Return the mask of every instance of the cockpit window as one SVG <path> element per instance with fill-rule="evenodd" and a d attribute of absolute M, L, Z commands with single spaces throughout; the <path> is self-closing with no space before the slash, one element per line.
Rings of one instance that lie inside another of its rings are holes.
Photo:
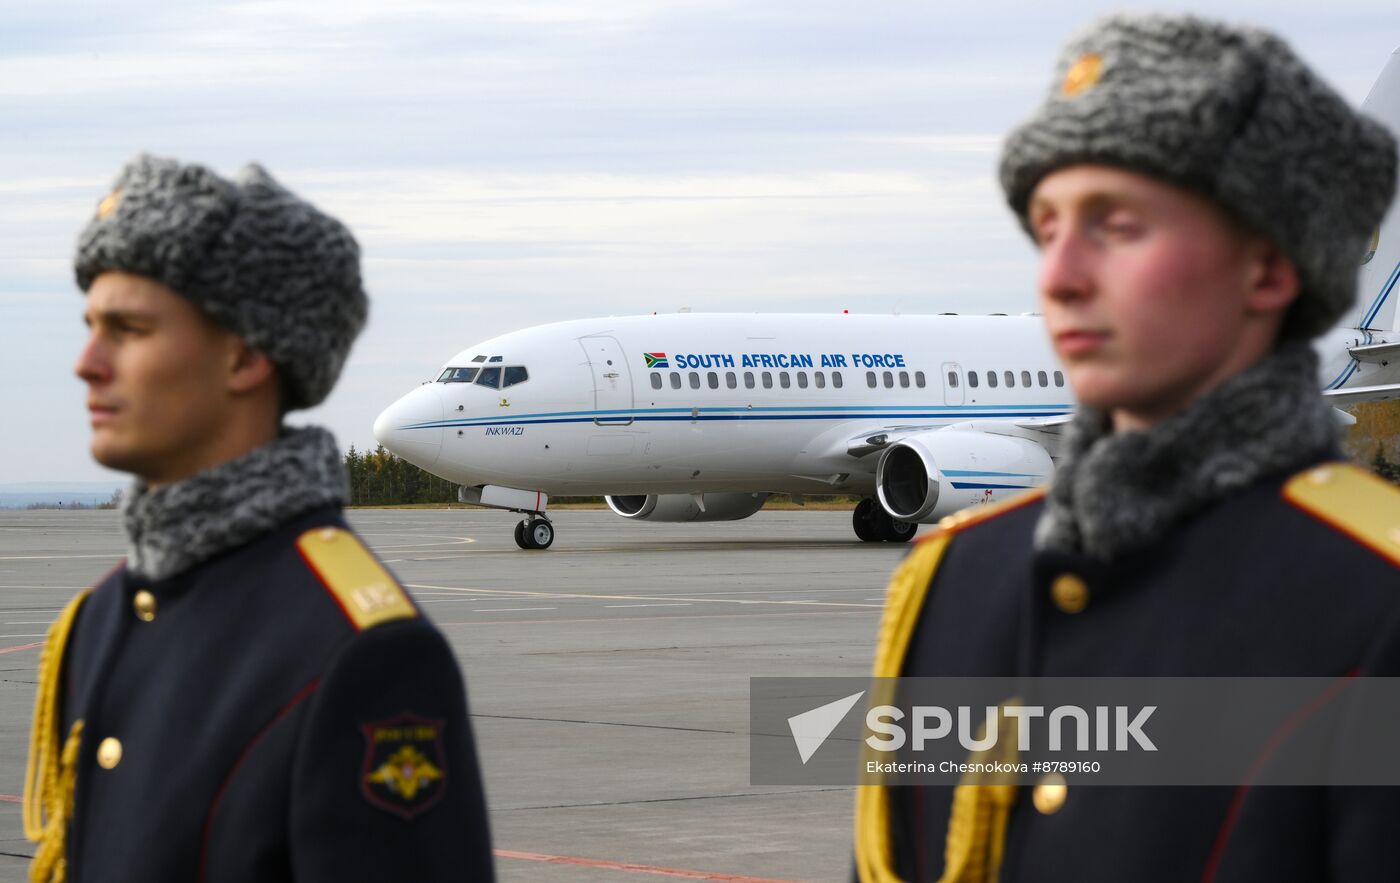
<path fill-rule="evenodd" d="M 474 380 L 478 370 L 476 367 L 448 367 L 438 379 L 438 382 L 446 383 L 459 382 L 471 382 Z"/>
<path fill-rule="evenodd" d="M 474 363 L 481 363 L 486 361 L 486 356 L 483 355 L 474 356 L 471 361 Z"/>
<path fill-rule="evenodd" d="M 527 369 L 523 366 L 508 366 L 503 369 L 503 377 L 501 388 L 509 387 L 524 382 L 529 379 Z"/>
<path fill-rule="evenodd" d="M 500 383 L 501 367 L 485 367 L 480 370 L 475 382 L 480 385 L 498 389 L 500 388 Z"/>
<path fill-rule="evenodd" d="M 487 361 L 493 363 L 498 363 L 503 361 L 503 357 L 498 355 L 492 356 Z"/>

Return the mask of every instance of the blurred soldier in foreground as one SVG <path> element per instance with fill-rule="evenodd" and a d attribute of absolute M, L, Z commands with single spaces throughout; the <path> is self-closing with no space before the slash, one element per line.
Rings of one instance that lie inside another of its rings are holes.
<path fill-rule="evenodd" d="M 952 517 L 915 549 L 893 578 L 876 663 L 877 676 L 1293 676 L 1398 675 L 1400 491 L 1338 460 L 1338 420 L 1319 396 L 1311 338 L 1327 330 L 1351 303 L 1362 253 L 1395 191 L 1396 145 L 1382 127 L 1355 113 L 1275 36 L 1194 19 L 1126 16 L 1106 19 L 1075 38 L 1061 55 L 1046 103 L 1005 144 L 999 175 L 1009 202 L 1040 251 L 1039 306 L 1081 406 L 1068 429 L 1050 490 Z M 1081 788 L 1052 775 L 1035 786 L 861 787 L 857 802 L 857 866 L 862 881 L 1352 881 L 1394 879 L 1400 807 L 1393 788 Z"/>
<path fill-rule="evenodd" d="M 492 869 L 485 807 L 461 678 L 449 645 L 343 520 L 347 489 L 339 448 L 325 429 L 284 427 L 285 412 L 315 405 L 328 395 L 368 312 L 356 242 L 344 226 L 286 190 L 255 164 L 231 182 L 202 167 L 143 155 L 127 165 L 79 240 L 75 265 L 90 334 L 75 371 L 87 385 L 94 458 L 137 477 L 122 510 L 130 549 L 125 562 L 71 602 L 51 629 L 42 655 L 24 799 L 25 834 L 40 844 L 30 872 L 35 881 L 202 881 L 491 880 Z"/>

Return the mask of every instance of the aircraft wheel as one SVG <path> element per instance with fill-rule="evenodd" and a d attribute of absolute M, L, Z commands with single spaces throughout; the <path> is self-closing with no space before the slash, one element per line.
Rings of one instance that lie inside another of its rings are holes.
<path fill-rule="evenodd" d="M 906 542 L 912 539 L 918 528 L 916 523 L 900 521 L 894 518 L 882 507 L 872 503 L 871 516 L 871 522 L 876 539 L 887 542 Z"/>
<path fill-rule="evenodd" d="M 908 542 L 913 538 L 919 527 L 917 523 L 901 521 L 890 517 L 887 531 L 884 537 L 885 541 L 899 543 Z"/>
<path fill-rule="evenodd" d="M 865 542 L 876 542 L 882 539 L 881 534 L 877 531 L 874 517 L 876 506 L 873 498 L 864 498 L 858 503 L 853 512 L 853 529 L 858 538 Z"/>
<path fill-rule="evenodd" d="M 514 538 L 518 547 L 522 549 L 529 549 L 533 547 L 528 544 L 526 533 L 526 521 L 522 520 L 515 525 L 514 532 Z"/>
<path fill-rule="evenodd" d="M 555 532 L 551 522 L 543 518 L 531 519 L 524 531 L 525 540 L 530 543 L 530 548 L 543 550 L 548 548 L 554 540 Z"/>

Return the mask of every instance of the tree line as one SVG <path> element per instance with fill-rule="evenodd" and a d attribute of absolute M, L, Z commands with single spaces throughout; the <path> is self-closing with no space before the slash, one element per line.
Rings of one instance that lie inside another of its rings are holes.
<path fill-rule="evenodd" d="M 374 451 L 361 453 L 351 446 L 344 460 L 350 483 L 350 505 L 385 505 L 456 502 L 457 484 L 430 474 L 387 451 L 380 445 Z"/>

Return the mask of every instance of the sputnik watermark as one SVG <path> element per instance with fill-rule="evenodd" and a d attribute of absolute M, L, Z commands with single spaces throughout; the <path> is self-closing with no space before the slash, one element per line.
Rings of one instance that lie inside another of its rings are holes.
<path fill-rule="evenodd" d="M 1089 709 L 1071 705 L 1053 707 L 1049 712 L 1042 706 L 986 706 L 981 718 L 970 706 L 960 706 L 953 710 L 938 706 L 914 706 L 911 710 L 912 741 L 899 722 L 907 718 L 904 710 L 892 705 L 881 705 L 866 711 L 866 727 L 873 733 L 864 740 L 873 751 L 896 752 L 910 744 L 914 751 L 923 751 L 929 742 L 948 738 L 952 733 L 954 715 L 957 720 L 957 742 L 970 753 L 996 749 L 1005 729 L 998 724 L 1002 716 L 1013 719 L 1016 725 L 1010 728 L 1018 751 L 1030 751 L 1037 742 L 1032 724 L 1036 720 L 1045 720 L 1047 737 L 1044 741 L 1049 751 L 1058 752 L 1071 748 L 1078 751 L 1126 751 L 1133 747 L 1146 751 L 1156 751 L 1157 747 L 1142 729 L 1157 706 L 1146 706 L 1134 712 L 1127 706 L 1099 706 Z M 1063 735 L 1067 727 L 1072 728 L 1074 743 L 1068 746 Z M 1091 747 L 1090 721 L 1092 717 L 1095 737 Z"/>
<path fill-rule="evenodd" d="M 1073 776 L 1080 783 L 1111 785 L 1400 785 L 1400 679 L 1346 676 L 1339 678 L 901 678 L 753 678 L 750 683 L 751 781 L 755 784 L 956 784 L 971 776 L 1010 776 L 1009 782 L 1029 782 L 1044 771 Z"/>

